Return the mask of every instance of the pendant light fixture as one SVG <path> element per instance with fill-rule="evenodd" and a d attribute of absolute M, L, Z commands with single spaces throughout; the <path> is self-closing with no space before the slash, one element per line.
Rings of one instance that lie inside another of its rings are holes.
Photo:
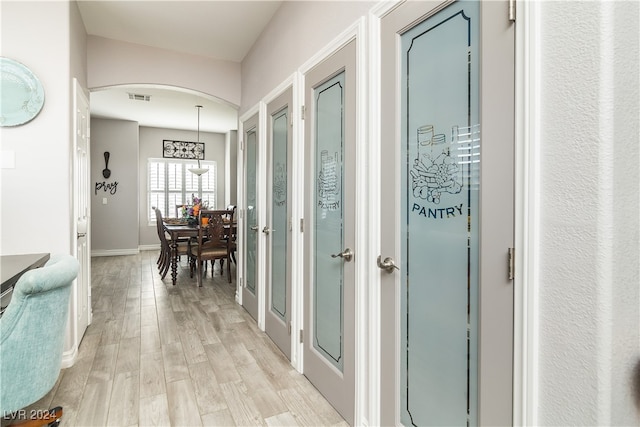
<path fill-rule="evenodd" d="M 189 169 L 187 170 L 192 173 L 199 176 L 203 174 L 208 172 L 208 168 L 202 168 L 200 164 L 200 159 L 198 153 L 198 157 L 197 161 L 198 163 L 198 167 Z M 200 143 L 199 139 L 200 117 L 200 110 L 202 107 L 202 105 L 196 105 L 197 111 L 198 112 L 197 117 L 198 117 L 197 124 L 197 143 Z"/>

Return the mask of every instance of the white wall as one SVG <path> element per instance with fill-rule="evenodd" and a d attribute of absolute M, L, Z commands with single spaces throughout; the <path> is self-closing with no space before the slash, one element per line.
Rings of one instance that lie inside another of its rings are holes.
<path fill-rule="evenodd" d="M 230 205 L 237 205 L 237 173 L 238 169 L 237 164 L 238 160 L 237 155 L 237 147 L 238 139 L 237 130 L 230 130 L 225 136 L 225 147 L 226 147 L 229 165 L 229 171 L 225 193 L 225 202 L 223 207 Z"/>
<path fill-rule="evenodd" d="M 139 144 L 139 154 L 138 173 L 140 177 L 139 190 L 139 244 L 143 246 L 159 244 L 156 225 L 149 225 L 146 214 L 148 210 L 147 191 L 147 158 L 163 158 L 163 140 L 196 141 L 196 131 L 191 131 L 146 127 L 140 127 Z M 200 132 L 200 141 L 205 144 L 205 160 L 217 161 L 217 169 L 216 186 L 217 194 L 216 198 L 217 206 L 211 208 L 225 208 L 225 134 L 205 132 Z"/>
<path fill-rule="evenodd" d="M 88 85 L 91 89 L 108 86 L 124 84 L 154 84 L 174 86 L 204 92 L 236 106 L 240 104 L 240 63 L 216 60 L 209 58 L 129 43 L 89 35 L 88 42 Z"/>
<path fill-rule="evenodd" d="M 72 140 L 71 125 L 71 58 L 79 54 L 70 50 L 70 2 L 21 2 L 1 1 L 0 6 L 1 14 L 0 18 L 1 38 L 0 54 L 24 64 L 39 78 L 44 88 L 45 102 L 42 111 L 30 122 L 21 126 L 0 128 L 0 150 L 15 154 L 15 168 L 2 169 L 0 173 L 0 253 L 4 255 L 36 252 L 71 253 L 71 166 L 70 157 Z M 86 76 L 78 76 L 82 81 Z"/>
<path fill-rule="evenodd" d="M 540 325 L 539 348 L 539 425 L 633 425 L 639 423 L 630 399 L 630 369 L 640 356 L 639 231 L 639 98 L 639 4 L 635 2 L 541 2 L 540 32 L 542 90 L 540 94 L 541 116 L 541 202 L 539 312 Z"/>

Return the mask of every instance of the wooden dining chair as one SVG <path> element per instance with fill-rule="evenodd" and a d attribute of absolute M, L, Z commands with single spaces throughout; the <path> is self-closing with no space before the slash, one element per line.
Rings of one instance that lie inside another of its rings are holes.
<path fill-rule="evenodd" d="M 157 262 L 160 275 L 161 275 L 161 279 L 164 279 L 171 265 L 171 260 L 172 252 L 170 239 L 165 231 L 161 212 L 157 207 L 153 207 L 156 215 L 157 229 L 158 236 L 160 240 L 160 246 L 161 246 L 159 258 Z M 178 240 L 177 252 L 177 256 L 187 255 L 188 251 L 188 241 L 183 242 Z"/>
<path fill-rule="evenodd" d="M 182 213 L 182 208 L 185 207 L 186 207 L 187 210 L 193 206 L 194 205 L 186 204 L 179 204 L 175 205 L 175 216 L 176 218 L 180 218 L 183 216 Z"/>
<path fill-rule="evenodd" d="M 237 249 L 236 244 L 237 230 L 236 221 L 237 221 L 236 217 L 236 213 L 237 209 L 236 205 L 228 205 L 226 209 L 232 212 L 230 219 L 230 224 L 228 236 L 229 240 L 229 246 L 230 258 L 233 263 L 237 265 L 235 254 Z"/>
<path fill-rule="evenodd" d="M 196 241 L 190 241 L 188 249 L 188 254 L 190 258 L 190 266 L 191 278 L 196 270 L 198 286 L 202 286 L 203 266 L 208 261 L 212 261 L 212 276 L 214 273 L 213 263 L 217 260 L 221 260 L 221 272 L 223 269 L 224 261 L 227 260 L 227 272 L 228 282 L 231 283 L 229 240 L 227 236 L 229 232 L 229 219 L 233 211 L 223 210 L 201 210 L 199 214 L 199 221 L 200 225 Z M 203 219 L 207 223 L 203 224 Z"/>

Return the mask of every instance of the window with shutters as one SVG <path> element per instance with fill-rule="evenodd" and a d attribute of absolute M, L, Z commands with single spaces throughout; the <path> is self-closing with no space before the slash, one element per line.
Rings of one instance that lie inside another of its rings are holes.
<path fill-rule="evenodd" d="M 192 196 L 196 196 L 202 199 L 209 207 L 216 208 L 216 182 L 217 170 L 215 161 L 200 161 L 201 167 L 210 170 L 199 177 L 188 170 L 199 166 L 192 160 L 148 158 L 148 183 L 147 190 L 148 198 L 147 213 L 149 225 L 153 225 L 156 221 L 153 207 L 159 208 L 162 213 L 163 217 L 177 217 L 176 206 L 180 205 L 191 204 Z"/>

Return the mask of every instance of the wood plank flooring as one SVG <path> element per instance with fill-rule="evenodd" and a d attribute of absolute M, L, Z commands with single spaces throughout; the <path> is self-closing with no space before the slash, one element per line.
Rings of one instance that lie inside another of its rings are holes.
<path fill-rule="evenodd" d="M 46 409 L 55 406 L 64 406 L 62 426 L 319 426 L 344 426 L 348 425 L 304 376 L 296 372 L 285 357 L 242 307 L 235 303 L 235 283 L 229 284 L 217 265 L 214 277 L 209 273 L 203 280 L 203 288 L 197 288 L 195 278 L 191 279 L 185 262 L 181 265 L 176 286 L 172 286 L 170 276 L 161 281 L 156 268 L 157 251 L 144 251 L 138 255 L 92 258 L 92 293 L 93 321 L 86 332 L 79 350 L 79 358 L 73 367 L 63 370 L 53 390 L 30 408 Z"/>

